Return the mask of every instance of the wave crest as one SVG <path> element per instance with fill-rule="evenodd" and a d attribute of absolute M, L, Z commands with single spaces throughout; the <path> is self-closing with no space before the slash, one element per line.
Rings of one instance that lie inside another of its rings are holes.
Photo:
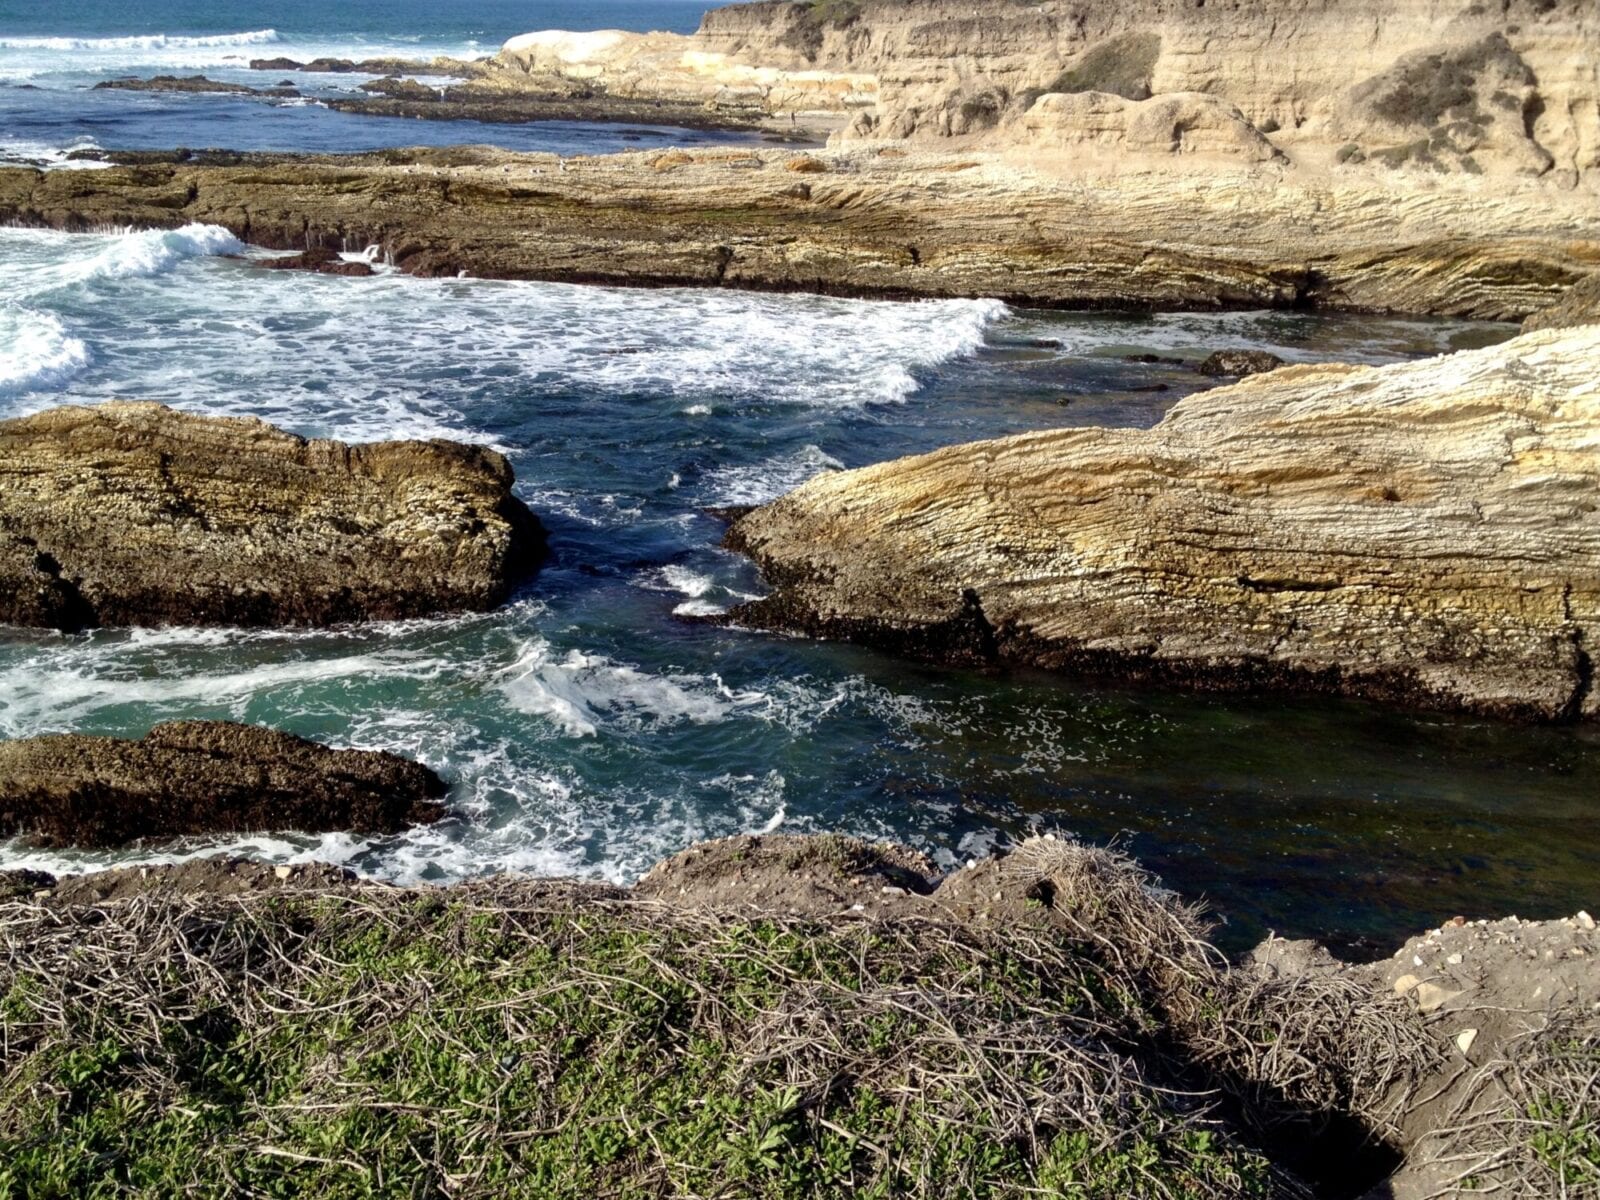
<path fill-rule="evenodd" d="M 90 259 L 77 265 L 72 272 L 75 281 L 84 282 L 95 279 L 118 279 L 163 275 L 190 258 L 242 253 L 247 248 L 231 232 L 220 226 L 194 223 L 172 230 L 150 230 L 126 233 Z"/>
<path fill-rule="evenodd" d="M 280 39 L 275 28 L 237 33 L 214 35 L 189 35 L 157 34 L 102 38 L 50 37 L 16 37 L 0 38 L 0 50 L 28 50 L 64 53 L 102 53 L 107 51 L 184 49 L 242 47 L 277 43 Z"/>
<path fill-rule="evenodd" d="M 0 308 L 0 395 L 13 395 L 31 391 L 59 387 L 90 364 L 90 351 L 83 341 L 68 334 L 61 321 L 52 314 L 30 308 Z"/>

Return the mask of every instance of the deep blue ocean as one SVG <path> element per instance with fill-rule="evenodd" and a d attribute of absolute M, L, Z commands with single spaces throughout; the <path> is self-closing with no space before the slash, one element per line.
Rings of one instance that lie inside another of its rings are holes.
<path fill-rule="evenodd" d="M 510 36 L 545 28 L 615 28 L 690 33 L 704 8 L 693 0 L 594 0 L 588 3 L 518 3 L 500 0 L 445 5 L 367 0 L 341 4 L 308 0 L 268 4 L 187 0 L 88 0 L 71 4 L 0 2 L 0 161 L 54 163 L 71 151 L 92 149 L 221 148 L 237 150 L 344 152 L 413 145 L 492 144 L 510 149 L 586 153 L 669 144 L 740 140 L 729 136 L 650 127 L 584 126 L 557 122 L 518 126 L 363 117 L 330 111 L 316 100 L 354 93 L 369 76 L 250 71 L 250 59 L 287 57 L 303 63 L 319 57 L 473 58 L 493 54 Z M 304 99 L 95 91 L 93 84 L 113 77 L 193 74 L 258 87 L 293 82 Z"/>
<path fill-rule="evenodd" d="M 624 879 L 698 838 L 752 830 L 841 831 L 908 841 L 950 865 L 1041 827 L 1121 842 L 1187 895 L 1206 898 L 1230 920 L 1223 940 L 1241 947 L 1268 929 L 1375 947 L 1453 916 L 1554 916 L 1593 906 L 1600 872 L 1600 738 L 1594 730 L 1528 728 L 1317 701 L 1232 699 L 1104 688 L 1044 675 L 936 670 L 858 648 L 705 627 L 682 620 L 761 592 L 750 565 L 717 548 L 723 529 L 707 508 L 770 499 L 813 475 L 981 437 L 1073 424 L 1147 425 L 1208 381 L 1186 368 L 1126 361 L 1129 354 L 1198 357 L 1223 346 L 1268 348 L 1292 360 L 1386 362 L 1491 344 L 1514 329 L 1455 322 L 1264 313 L 1146 316 L 1020 311 L 990 300 L 895 303 L 679 289 L 643 291 L 471 280 L 351 279 L 254 270 L 227 231 L 198 225 L 181 231 L 78 234 L 0 229 L 0 418 L 72 401 L 146 397 L 202 413 L 259 415 L 298 432 L 353 440 L 443 436 L 492 444 L 512 459 L 522 495 L 551 528 L 553 559 L 503 612 L 321 632 L 109 631 L 73 637 L 0 629 L 0 737 L 73 730 L 138 735 L 158 720 L 205 716 L 267 723 L 336 743 L 385 748 L 424 759 L 452 780 L 455 816 L 440 826 L 380 840 L 272 834 L 87 855 L 0 844 L 0 863 L 58 870 L 240 850 L 273 859 L 331 858 L 375 876 L 415 883 L 511 869 Z M 487 53 L 510 35 L 550 26 L 693 29 L 696 4 L 108 3 L 43 6 L 0 0 L 0 146 L 44 162 L 74 144 L 332 150 L 437 140 L 596 150 L 622 146 L 616 127 L 471 126 L 354 117 L 245 99 L 134 96 L 86 90 L 113 73 L 195 72 L 248 79 L 246 58 Z"/>

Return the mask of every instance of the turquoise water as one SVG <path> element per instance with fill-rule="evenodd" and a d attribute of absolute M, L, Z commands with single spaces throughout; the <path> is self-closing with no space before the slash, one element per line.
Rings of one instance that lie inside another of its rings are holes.
<path fill-rule="evenodd" d="M 401 146 L 482 143 L 518 150 L 594 153 L 659 145 L 750 140 L 655 126 L 598 126 L 560 122 L 525 125 L 410 121 L 333 112 L 315 101 L 358 92 L 365 76 L 251 72 L 251 58 L 452 57 L 474 58 L 493 53 L 511 36 L 544 28 L 694 31 L 703 6 L 691 0 L 600 0 L 588 3 L 527 3 L 499 0 L 454 4 L 295 1 L 270 4 L 184 0 L 83 0 L 68 6 L 0 2 L 0 161 L 58 162 L 72 150 L 216 147 L 237 150 L 343 152 Z M 92 90 L 94 83 L 123 75 L 196 74 L 257 87 L 290 81 L 308 98 L 285 100 L 219 95 L 155 94 Z"/>
<path fill-rule="evenodd" d="M 722 529 L 705 507 L 769 499 L 813 474 L 983 436 L 1080 423 L 1148 424 L 1204 379 L 1184 369 L 1124 362 L 1129 353 L 1197 355 L 1222 346 L 1266 346 L 1291 359 L 1389 361 L 1502 339 L 1505 326 L 1264 313 L 1138 317 L 1015 311 L 992 301 L 885 303 L 688 290 L 635 291 L 465 280 L 346 279 L 258 271 L 217 254 L 237 248 L 220 229 L 108 236 L 0 231 L 0 416 L 79 398 L 152 397 L 198 412 L 260 415 L 300 432 L 356 439 L 439 435 L 493 443 L 512 458 L 522 494 L 550 525 L 554 559 L 502 613 L 320 633 L 164 630 L 71 637 L 0 631 L 0 736 L 69 730 L 138 734 L 160 719 L 209 716 L 270 723 L 310 736 L 417 755 L 452 779 L 457 816 L 437 828 L 374 841 L 281 836 L 89 856 L 0 848 L 0 863 L 65 868 L 239 848 L 274 858 L 329 857 L 386 879 L 443 880 L 509 868 L 623 879 L 697 838 L 751 830 L 839 830 L 911 841 L 949 865 L 1038 827 L 1121 841 L 1191 896 L 1207 896 L 1228 918 L 1231 945 L 1267 929 L 1377 943 L 1455 915 L 1552 915 L 1595 904 L 1600 838 L 1593 816 L 1600 751 L 1595 731 L 1543 730 L 1385 712 L 1346 703 L 1229 700 L 1099 689 L 1053 677 L 928 669 L 858 648 L 707 628 L 681 620 L 762 590 L 750 566 L 716 548 Z"/>

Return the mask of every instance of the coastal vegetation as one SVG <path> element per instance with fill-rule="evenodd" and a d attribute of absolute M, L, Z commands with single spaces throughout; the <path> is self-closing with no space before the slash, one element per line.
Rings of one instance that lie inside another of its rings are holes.
<path fill-rule="evenodd" d="M 1009 863 L 1001 889 L 1018 907 L 1013 919 L 991 926 L 922 914 L 887 919 L 684 908 L 595 887 L 511 880 L 420 891 L 364 886 L 219 897 L 156 891 L 111 904 L 63 906 L 22 894 L 0 907 L 7 954 L 0 980 L 6 1034 L 0 1088 L 0 1195 L 638 1196 L 1197 1197 L 1306 1195 L 1259 1134 L 1271 1124 L 1317 1129 L 1352 1110 L 1379 1121 L 1393 1094 L 1428 1062 L 1425 1042 L 1404 1004 L 1336 988 L 1284 989 L 1232 973 L 1200 938 L 1205 926 L 1127 860 L 1063 843 L 1041 842 Z M 819 872 L 856 865 L 842 843 L 784 857 Z M 1296 1020 L 1287 1005 L 1356 1021 L 1341 1043 L 1325 1042 L 1326 1022 Z"/>

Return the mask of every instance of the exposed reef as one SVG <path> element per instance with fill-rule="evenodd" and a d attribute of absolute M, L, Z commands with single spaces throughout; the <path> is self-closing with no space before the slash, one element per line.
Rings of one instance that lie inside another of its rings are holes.
<path fill-rule="evenodd" d="M 219 722 L 189 721 L 159 725 L 139 740 L 69 734 L 0 742 L 0 837 L 18 836 L 37 845 L 95 848 L 197 835 L 267 831 L 390 833 L 443 817 L 444 782 L 428 768 L 388 753 L 334 749 L 270 729 Z"/>
<path fill-rule="evenodd" d="M 120 403 L 64 408 L 0 422 L 0 623 L 76 630 L 97 626 L 185 624 L 314 625 L 493 608 L 543 557 L 543 527 L 512 493 L 513 473 L 502 455 L 442 440 L 353 445 L 294 436 L 256 419 L 197 418 L 154 403 Z"/>
<path fill-rule="evenodd" d="M 287 85 L 261 89 L 239 84 L 212 80 L 203 75 L 183 76 L 160 75 L 150 78 L 129 77 L 101 81 L 95 84 L 93 90 L 113 90 L 147 92 L 193 94 L 225 94 L 293 98 L 301 94 L 293 87 Z"/>
<path fill-rule="evenodd" d="M 859 640 L 940 662 L 975 665 L 1028 664 L 1117 679 L 1230 690 L 1294 689 L 1551 722 L 1600 717 L 1592 654 L 1600 638 L 1600 472 L 1591 445 L 1600 416 L 1600 325 L 1525 335 L 1497 347 L 1389 367 L 1294 366 L 1181 400 L 1153 430 L 1069 429 L 951 447 L 927 455 L 820 477 L 732 524 L 727 543 L 755 558 L 775 591 L 726 615 L 732 624 Z"/>
<path fill-rule="evenodd" d="M 1183 174 L 1130 171 L 1072 178 L 996 158 L 873 147 L 810 152 L 725 146 L 565 159 L 457 146 L 335 158 L 179 151 L 113 154 L 128 165 L 91 172 L 0 169 L 0 221 L 65 229 L 217 223 L 266 248 L 357 250 L 377 244 L 400 269 L 416 274 L 628 284 L 725 286 L 890 297 L 981 296 L 1078 308 L 1302 308 L 1391 311 L 1516 320 L 1553 302 L 1600 264 L 1600 209 L 1577 194 L 1547 191 L 1530 182 L 1447 181 L 1424 193 L 1354 180 L 1298 179 L 1269 166 Z"/>

